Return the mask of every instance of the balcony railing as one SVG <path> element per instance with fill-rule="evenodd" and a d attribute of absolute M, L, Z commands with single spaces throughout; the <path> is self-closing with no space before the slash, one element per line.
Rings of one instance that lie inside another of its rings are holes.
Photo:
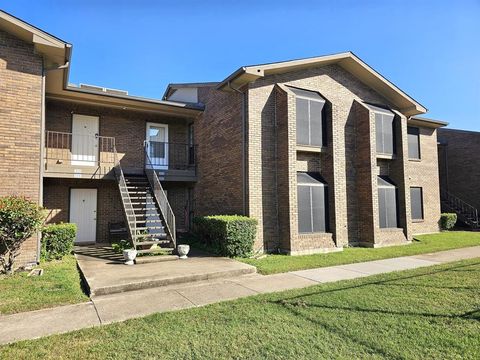
<path fill-rule="evenodd" d="M 75 177 L 92 176 L 103 176 L 112 170 L 115 164 L 115 137 L 110 137 L 75 134 L 63 132 L 51 131 L 46 131 L 45 136 L 45 148 L 44 155 L 45 169 L 47 173 L 73 173 Z"/>
<path fill-rule="evenodd" d="M 89 178 L 102 178 L 108 175 L 114 176 L 112 171 L 116 164 L 115 155 L 116 144 L 114 137 L 83 135 L 53 131 L 46 131 L 44 156 L 45 172 L 46 176 L 51 176 Z M 137 173 L 145 168 L 157 170 L 161 180 L 186 181 L 194 181 L 196 172 L 195 147 L 189 144 L 181 143 L 145 141 L 144 145 L 150 161 L 145 160 L 145 164 L 131 161 L 128 153 L 123 155 L 122 164 L 126 172 Z"/>
<path fill-rule="evenodd" d="M 151 166 L 155 169 L 164 170 L 195 170 L 196 163 L 195 154 L 196 154 L 194 145 L 183 143 L 162 142 L 152 141 L 145 141 L 145 146 L 146 152 L 150 160 L 145 162 L 147 167 Z"/>

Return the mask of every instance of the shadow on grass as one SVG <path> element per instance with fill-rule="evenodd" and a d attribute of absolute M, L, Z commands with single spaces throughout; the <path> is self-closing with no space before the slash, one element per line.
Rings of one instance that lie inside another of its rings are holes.
<path fill-rule="evenodd" d="M 480 269 L 473 269 L 467 270 L 467 268 L 480 265 L 480 261 L 475 263 L 464 265 L 455 265 L 448 268 L 428 271 L 424 273 L 415 275 L 401 276 L 388 280 L 382 280 L 366 282 L 361 284 L 326 290 L 322 290 L 269 302 L 272 304 L 278 305 L 289 311 L 295 315 L 323 328 L 334 335 L 343 338 L 347 338 L 363 347 L 368 351 L 392 359 L 402 359 L 403 356 L 387 351 L 378 345 L 358 336 L 354 336 L 347 331 L 341 328 L 325 322 L 317 318 L 304 313 L 301 309 L 307 309 L 310 307 L 320 309 L 344 311 L 402 316 L 422 317 L 431 318 L 458 319 L 480 321 L 480 308 L 476 308 L 460 314 L 439 314 L 424 312 L 398 311 L 347 306 L 329 305 L 322 305 L 310 303 L 304 300 L 310 297 L 332 293 L 364 288 L 374 285 L 381 285 L 406 286 L 397 284 L 395 282 L 456 271 L 470 271 L 480 273 Z M 459 290 L 478 290 L 477 288 L 461 287 L 446 287 L 416 284 L 411 286 L 418 287 Z"/>

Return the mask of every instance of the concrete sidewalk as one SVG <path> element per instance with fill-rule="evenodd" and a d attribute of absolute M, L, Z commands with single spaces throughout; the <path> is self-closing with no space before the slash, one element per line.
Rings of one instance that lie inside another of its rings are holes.
<path fill-rule="evenodd" d="M 480 257 L 480 246 L 434 253 L 329 267 L 305 270 L 265 276 L 258 274 L 245 275 L 234 278 L 218 280 L 208 280 L 191 284 L 172 285 L 101 296 L 93 296 L 90 302 L 4 316 L 0 316 L 0 344 L 41 337 L 124 320 L 148 315 L 153 313 L 184 309 L 259 294 L 306 287 L 318 284 L 362 277 L 383 273 L 435 265 L 455 261 Z"/>

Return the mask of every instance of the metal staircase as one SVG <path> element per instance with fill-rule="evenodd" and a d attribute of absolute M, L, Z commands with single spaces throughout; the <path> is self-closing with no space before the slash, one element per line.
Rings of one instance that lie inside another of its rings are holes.
<path fill-rule="evenodd" d="M 166 196 L 155 172 L 153 169 L 145 169 L 145 175 L 125 176 L 115 151 L 115 173 L 121 196 L 125 216 L 132 244 L 139 254 L 146 253 L 160 254 L 171 253 L 176 249 L 175 222 L 175 218 Z"/>
<path fill-rule="evenodd" d="M 441 195 L 441 199 L 442 211 L 447 212 L 453 212 L 457 214 L 458 220 L 473 229 L 479 229 L 480 227 L 478 211 L 475 207 L 469 204 L 463 200 L 446 191 L 442 191 Z"/>

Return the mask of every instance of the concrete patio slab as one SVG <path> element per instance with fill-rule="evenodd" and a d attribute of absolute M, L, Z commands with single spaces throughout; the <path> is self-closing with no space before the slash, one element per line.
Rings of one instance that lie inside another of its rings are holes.
<path fill-rule="evenodd" d="M 179 293 L 197 306 L 205 305 L 217 302 L 236 299 L 257 294 L 257 292 L 232 282 L 220 282 L 210 284 L 195 286 L 178 290 Z"/>
<path fill-rule="evenodd" d="M 178 310 L 195 306 L 192 302 L 187 299 L 174 290 L 168 290 L 166 291 L 161 288 L 153 288 L 151 289 L 145 289 L 118 294 L 119 293 L 92 298 L 92 300 L 95 305 L 99 317 L 102 324 L 127 320 L 133 318 L 145 316 L 153 313 Z"/>
<path fill-rule="evenodd" d="M 4 344 L 27 339 L 32 339 L 54 334 L 63 333 L 88 327 L 100 325 L 94 305 L 91 302 L 64 306 L 10 315 L 0 316 L 0 344 Z"/>
<path fill-rule="evenodd" d="M 315 281 L 289 273 L 279 273 L 281 274 L 267 275 L 265 276 L 256 274 L 256 275 L 245 276 L 238 279 L 232 279 L 231 281 L 250 289 L 259 293 L 267 293 L 280 291 L 301 288 L 319 284 Z"/>
<path fill-rule="evenodd" d="M 200 252 L 194 253 L 188 259 L 184 260 L 139 264 L 132 266 L 124 265 L 119 256 L 108 247 L 75 247 L 75 254 L 80 269 L 92 296 L 97 296 L 149 288 L 207 280 L 236 277 L 257 272 L 255 267 L 227 258 L 211 256 Z"/>

